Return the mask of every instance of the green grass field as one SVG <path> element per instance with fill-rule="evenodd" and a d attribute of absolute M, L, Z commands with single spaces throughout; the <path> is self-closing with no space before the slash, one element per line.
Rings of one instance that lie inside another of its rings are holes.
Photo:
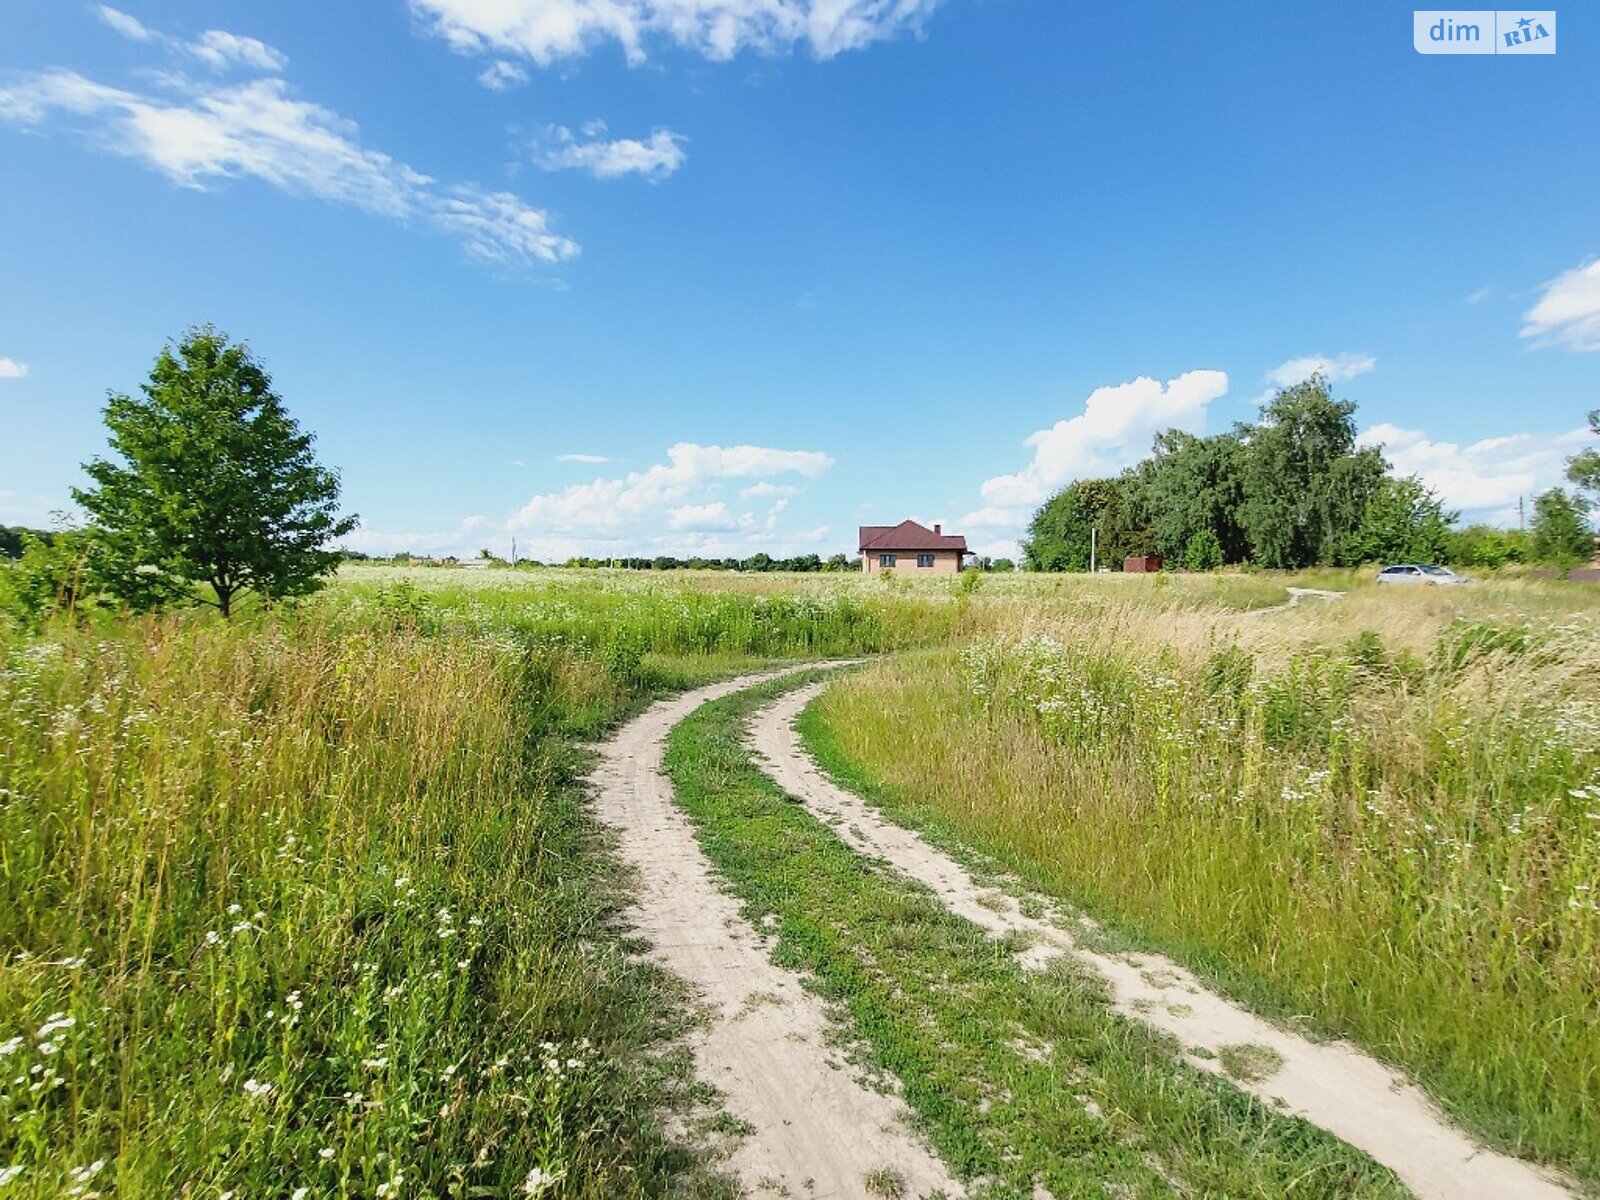
<path fill-rule="evenodd" d="M 1523 1152 L 1600 1179 L 1600 1013 L 1596 1012 L 1600 908 L 1600 655 L 1592 591 L 1506 579 L 1453 593 L 1388 594 L 1345 572 L 1322 576 L 988 577 L 972 584 L 814 576 L 356 568 L 309 602 L 224 623 L 207 613 L 135 619 L 104 612 L 0 634 L 0 1185 L 5 1196 L 235 1196 L 730 1195 L 705 1135 L 720 1126 L 715 1096 L 693 1080 L 679 1039 L 693 1013 L 673 982 L 633 957 L 616 915 L 628 888 L 580 803 L 583 749 L 652 697 L 776 660 L 884 656 L 829 693 L 807 718 L 814 744 L 893 813 L 992 856 L 1147 944 L 1168 949 L 1260 1008 L 1350 1036 L 1414 1073 L 1463 1119 Z M 729 748 L 740 699 L 686 723 L 673 748 L 680 792 L 738 893 L 782 919 L 782 951 L 839 1001 L 867 1057 L 899 1074 L 932 1140 L 969 1176 L 1054 1179 L 1062 1194 L 1092 1194 L 1095 1179 L 1158 1195 L 1161 1174 L 1067 1111 L 1051 1071 L 995 1049 L 1008 1022 L 1075 1050 L 1083 1081 L 1173 1176 L 1202 1193 L 1278 1195 L 1297 1176 L 1332 1194 L 1391 1194 L 1394 1182 L 1358 1155 L 1182 1067 L 1158 1040 L 1110 1015 L 1091 984 L 1066 972 L 1035 979 L 902 881 L 856 861 L 774 795 Z M 1346 601 L 1273 612 L 1289 583 L 1353 588 Z M 942 1033 L 931 1043 L 887 996 L 909 995 Z M 805 864 L 804 886 L 785 886 L 780 843 Z M 1001 1077 L 1010 1099 L 976 1115 L 976 1100 Z"/>

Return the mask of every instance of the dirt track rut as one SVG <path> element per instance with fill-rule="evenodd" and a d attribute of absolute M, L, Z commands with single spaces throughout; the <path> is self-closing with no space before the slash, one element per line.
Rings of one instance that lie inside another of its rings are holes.
<path fill-rule="evenodd" d="M 723 891 L 663 773 L 664 742 L 671 729 L 701 704 L 774 677 L 766 673 L 704 688 L 655 704 L 600 748 L 600 761 L 591 775 L 594 814 L 617 833 L 617 855 L 637 873 L 639 886 L 629 918 L 656 961 L 688 982 L 708 1009 L 709 1019 L 690 1039 L 698 1074 L 724 1093 L 729 1111 L 751 1128 L 729 1161 L 750 1196 L 868 1197 L 867 1175 L 888 1170 L 901 1178 L 907 1196 L 964 1192 L 907 1126 L 902 1102 L 865 1086 L 829 1043 L 833 1027 L 820 999 L 803 987 L 797 975 L 772 963 L 767 945 L 742 916 L 738 902 Z"/>

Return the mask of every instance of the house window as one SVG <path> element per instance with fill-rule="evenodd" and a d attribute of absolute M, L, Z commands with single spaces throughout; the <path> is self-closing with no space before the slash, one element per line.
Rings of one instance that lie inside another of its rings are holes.
<path fill-rule="evenodd" d="M 934 566 L 935 560 L 935 556 L 931 553 L 919 553 L 917 557 L 917 566 L 920 568 L 930 568 Z"/>
<path fill-rule="evenodd" d="M 893 568 L 896 564 L 896 556 L 893 554 L 880 554 L 879 561 L 880 568 Z"/>

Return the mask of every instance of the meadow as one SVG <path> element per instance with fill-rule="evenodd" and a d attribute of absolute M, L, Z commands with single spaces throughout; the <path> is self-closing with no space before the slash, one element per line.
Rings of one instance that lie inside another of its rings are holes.
<path fill-rule="evenodd" d="M 0 647 L 0 1176 L 6 1196 L 494 1195 L 722 1195 L 729 1185 L 662 1120 L 691 1123 L 705 1106 L 673 1041 L 690 1014 L 671 982 L 631 959 L 614 917 L 625 887 L 579 805 L 580 741 L 597 736 L 652 695 L 775 658 L 886 650 L 946 628 L 955 607 L 883 595 L 856 599 L 636 587 L 625 581 L 554 578 L 526 593 L 460 573 L 355 574 L 307 604 L 223 622 L 206 614 L 55 622 L 37 634 L 13 627 Z"/>
<path fill-rule="evenodd" d="M 1600 1178 L 1600 1022 L 1596 1013 L 1600 859 L 1600 638 L 1591 591 L 1508 579 L 1454 592 L 1386 594 L 1353 573 L 891 581 L 855 577 L 356 567 L 310 601 L 223 621 L 201 612 L 139 619 L 101 611 L 0 630 L 0 1189 L 9 1196 L 723 1196 L 734 1192 L 705 1145 L 725 1123 L 678 1041 L 693 1012 L 674 982 L 638 959 L 617 915 L 629 889 L 582 805 L 583 748 L 655 696 L 772 662 L 866 655 L 878 660 L 837 684 L 807 715 L 807 734 L 826 763 L 899 815 L 1094 913 L 1114 935 L 1166 948 L 1266 1011 L 1358 1041 L 1412 1072 L 1460 1116 L 1518 1150 Z M 1131 1031 L 1113 1071 L 1144 1128 L 1190 1155 L 1200 1185 L 1268 1187 L 1287 1158 L 1208 1177 L 1196 1113 L 1246 1147 L 1285 1135 L 1210 1086 L 1185 1081 L 1180 1109 L 1136 1099 L 1155 1050 Z M 964 949 L 950 960 L 1017 1011 L 1035 986 Z M 1280 610 L 1287 582 L 1352 589 L 1345 601 Z M 1389 1185 L 1320 1142 L 1317 1159 L 1380 1191 Z M 846 905 L 851 869 L 819 842 L 828 883 Z M 855 905 L 914 903 L 880 880 Z M 846 971 L 840 948 L 820 949 L 812 969 Z M 1026 1094 L 1061 1121 L 1042 1075 Z M 922 916 L 936 947 L 967 938 Z M 982 1037 L 961 1066 L 982 1073 Z"/>
<path fill-rule="evenodd" d="M 886 660 L 830 689 L 805 717 L 808 744 L 830 770 L 938 840 L 975 851 L 1103 921 L 1111 938 L 1162 947 L 1259 1009 L 1314 1032 L 1348 1037 L 1412 1074 L 1463 1123 L 1520 1154 L 1563 1165 L 1593 1184 L 1600 1175 L 1600 605 L 1583 589 L 1506 581 L 1418 592 L 1359 586 L 1344 599 L 1246 615 L 1164 602 L 1156 585 L 1088 586 L 1064 603 L 1037 606 L 963 644 Z"/>

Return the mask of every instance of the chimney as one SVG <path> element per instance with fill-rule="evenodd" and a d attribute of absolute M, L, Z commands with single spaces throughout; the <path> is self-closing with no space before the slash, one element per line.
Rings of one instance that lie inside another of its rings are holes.
<path fill-rule="evenodd" d="M 937 535 L 942 535 L 942 525 L 936 522 L 933 528 L 933 532 Z"/>

